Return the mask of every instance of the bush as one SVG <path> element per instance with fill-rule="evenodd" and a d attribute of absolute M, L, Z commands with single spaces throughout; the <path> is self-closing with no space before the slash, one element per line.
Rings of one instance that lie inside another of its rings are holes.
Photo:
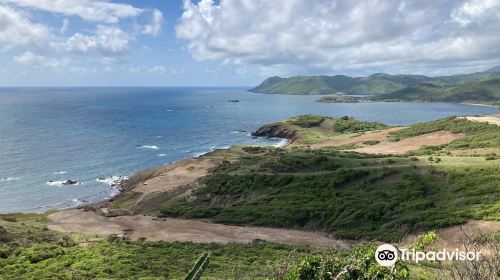
<path fill-rule="evenodd" d="M 292 119 L 291 122 L 294 126 L 295 125 L 305 128 L 308 128 L 318 126 L 327 118 L 325 117 L 313 115 L 302 115 Z"/>
<path fill-rule="evenodd" d="M 380 143 L 380 141 L 378 140 L 367 140 L 369 141 L 364 141 L 363 144 L 368 145 L 375 145 Z"/>
<path fill-rule="evenodd" d="M 326 257 L 322 256 L 312 256 L 305 258 L 299 262 L 289 274 L 284 278 L 290 280 L 316 280 L 339 279 L 387 279 L 404 280 L 410 278 L 410 271 L 405 263 L 399 259 L 393 267 L 382 267 L 376 262 L 375 257 L 376 245 L 359 245 L 351 252 L 345 256 L 330 256 Z"/>
<path fill-rule="evenodd" d="M 63 248 L 57 245 L 45 243 L 37 243 L 28 248 L 25 248 L 20 251 L 19 255 L 25 257 L 32 263 L 37 263 L 47 259 L 53 258 L 64 254 Z"/>

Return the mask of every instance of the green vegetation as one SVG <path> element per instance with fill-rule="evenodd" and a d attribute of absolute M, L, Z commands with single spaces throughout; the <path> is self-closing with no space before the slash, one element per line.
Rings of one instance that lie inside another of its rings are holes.
<path fill-rule="evenodd" d="M 203 244 L 139 240 L 135 241 L 126 240 L 112 235 L 106 238 L 102 237 L 77 236 L 52 232 L 45 227 L 47 219 L 45 214 L 16 214 L 2 215 L 1 230 L 2 246 L 16 246 L 15 250 L 0 256 L 0 279 L 184 279 L 222 279 L 324 279 L 329 273 L 336 274 L 348 269 L 347 279 L 357 279 L 362 275 L 384 279 L 389 276 L 393 279 L 408 279 L 410 270 L 405 262 L 398 262 L 394 270 L 378 266 L 374 258 L 376 245 L 364 244 L 358 245 L 351 251 L 331 251 L 274 244 L 256 240 L 251 244 Z M 15 235 L 20 229 L 24 231 L 22 235 Z M 9 241 L 4 240 L 5 234 L 9 234 Z"/>
<path fill-rule="evenodd" d="M 48 230 L 46 226 L 47 218 L 45 214 L 14 214 L 0 216 L 0 279 L 166 279 L 183 279 L 203 253 L 210 252 L 210 264 L 205 266 L 202 278 L 223 279 L 232 278 L 236 275 L 244 275 L 249 278 L 264 279 L 275 266 L 279 266 L 293 255 L 292 260 L 312 254 L 323 254 L 319 251 L 308 247 L 294 247 L 257 241 L 252 244 L 228 244 L 224 245 L 169 242 L 131 241 L 112 236 L 106 238 L 63 234 Z"/>
<path fill-rule="evenodd" d="M 289 121 L 292 124 L 303 128 L 307 128 L 319 126 L 326 118 L 326 117 L 319 116 L 313 115 L 303 115 L 296 117 Z"/>
<path fill-rule="evenodd" d="M 352 103 L 359 102 L 365 99 L 340 95 L 344 94 L 373 94 L 378 95 L 367 99 L 379 101 L 401 101 L 428 102 L 479 103 L 495 105 L 500 105 L 500 71 L 489 71 L 462 75 L 431 77 L 416 75 L 392 75 L 380 73 L 365 77 L 350 77 L 342 75 L 332 76 L 298 76 L 287 78 L 273 77 L 267 79 L 258 86 L 249 91 L 272 94 L 335 94 L 332 96 L 324 97 L 318 100 L 319 102 L 334 103 Z"/>
<path fill-rule="evenodd" d="M 178 199 L 166 203 L 162 211 L 163 215 L 187 218 L 208 218 L 216 222 L 225 223 L 322 230 L 334 233 L 340 237 L 353 239 L 364 238 L 383 240 L 397 240 L 406 234 L 417 230 L 438 228 L 463 223 L 470 218 L 500 220 L 500 197 L 496 183 L 500 178 L 500 168 L 494 165 L 477 168 L 472 167 L 448 169 L 417 165 L 407 157 L 392 157 L 370 156 L 332 151 L 327 149 L 318 151 L 270 149 L 265 153 L 247 156 L 235 163 L 226 162 L 203 180 L 204 187 L 195 190 L 192 197 Z"/>
<path fill-rule="evenodd" d="M 401 261 L 397 261 L 394 267 L 382 267 L 375 261 L 374 257 L 377 245 L 362 245 L 357 247 L 346 256 L 311 256 L 301 260 L 285 278 L 289 280 L 303 279 L 312 280 L 343 279 L 393 279 L 397 280 L 410 279 L 410 271 L 407 264 Z M 341 278 L 333 278 L 335 277 L 343 277 Z"/>
<path fill-rule="evenodd" d="M 187 275 L 186 274 L 185 280 L 196 280 L 200 279 L 201 276 L 209 261 L 209 252 L 204 252 L 197 261 L 194 266 Z"/>
<path fill-rule="evenodd" d="M 394 92 L 380 95 L 374 98 L 375 100 L 390 101 L 406 101 L 429 102 L 476 103 L 482 103 L 496 105 L 500 105 L 500 79 L 493 79 L 479 82 L 471 82 L 453 86 L 443 86 L 432 84 L 422 84 L 410 86 Z"/>
<path fill-rule="evenodd" d="M 258 86 L 249 91 L 272 94 L 336 94 L 340 93 L 351 94 L 386 94 L 409 88 L 407 91 L 414 91 L 420 87 L 417 85 L 434 85 L 438 88 L 459 86 L 456 91 L 464 98 L 469 94 L 480 88 L 487 90 L 479 95 L 490 94 L 486 92 L 498 92 L 498 86 L 495 82 L 491 83 L 480 83 L 486 81 L 500 78 L 500 73 L 496 72 L 480 72 L 464 75 L 443 76 L 437 77 L 430 77 L 419 75 L 392 75 L 381 73 L 374 74 L 367 77 L 350 77 L 342 75 L 330 76 L 297 76 L 288 78 L 272 77 L 267 79 Z M 449 102 L 463 102 L 461 101 L 455 101 L 452 97 Z"/>
<path fill-rule="evenodd" d="M 335 137 L 348 137 L 353 136 L 359 133 L 387 128 L 388 126 L 377 122 L 359 121 L 353 118 L 346 116 L 339 118 L 335 118 L 312 115 L 302 115 L 278 122 L 265 125 L 259 128 L 253 135 L 257 136 L 272 137 L 277 137 L 290 139 L 294 139 L 295 143 L 302 144 L 311 144 L 319 142 L 326 139 L 331 139 Z"/>
<path fill-rule="evenodd" d="M 375 145 L 380 143 L 380 141 L 378 140 L 367 140 L 369 141 L 364 141 L 363 144 L 368 145 Z"/>
<path fill-rule="evenodd" d="M 321 98 L 317 100 L 317 102 L 326 103 L 356 103 L 361 102 L 364 100 L 363 99 L 356 97 L 338 94 L 336 94 L 334 95 L 322 97 Z"/>
<path fill-rule="evenodd" d="M 427 81 L 432 78 L 415 75 L 399 75 L 375 74 L 368 77 L 350 77 L 342 75 L 332 76 L 297 76 L 289 78 L 272 77 L 267 79 L 258 86 L 250 90 L 254 92 L 276 94 L 333 94 L 337 93 L 358 94 L 375 94 L 392 92 L 403 88 L 409 85 Z"/>
<path fill-rule="evenodd" d="M 446 145 L 434 147 L 428 147 L 427 149 L 439 150 L 446 149 L 482 148 L 496 148 L 500 147 L 500 128 L 496 125 L 483 122 L 478 122 L 470 121 L 464 118 L 450 117 L 434 121 L 416 124 L 404 129 L 399 130 L 391 133 L 389 139 L 393 141 L 398 141 L 401 139 L 412 137 L 438 131 L 448 131 L 454 133 L 466 133 L 465 137 L 454 141 Z"/>

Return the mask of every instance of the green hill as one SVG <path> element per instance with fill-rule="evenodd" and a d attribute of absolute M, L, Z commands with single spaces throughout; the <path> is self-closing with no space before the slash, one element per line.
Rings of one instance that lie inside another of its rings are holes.
<path fill-rule="evenodd" d="M 493 67 L 485 71 L 486 72 L 492 73 L 496 73 L 500 72 L 500 65 L 499 65 L 495 67 Z"/>
<path fill-rule="evenodd" d="M 258 86 L 250 90 L 254 92 L 272 94 L 310 95 L 329 94 L 343 93 L 348 94 L 382 94 L 395 93 L 401 90 L 412 91 L 417 90 L 432 91 L 437 89 L 441 90 L 450 87 L 459 86 L 482 82 L 494 79 L 500 79 L 500 72 L 481 72 L 469 74 L 448 76 L 431 77 L 420 75 L 393 75 L 381 73 L 377 73 L 366 77 L 351 77 L 343 75 L 329 76 L 296 76 L 288 78 L 274 77 L 269 78 L 264 81 Z M 432 87 L 437 85 L 436 89 Z M 460 101 L 464 98 L 458 98 Z"/>
<path fill-rule="evenodd" d="M 403 88 L 407 86 L 424 82 L 430 82 L 434 79 L 428 77 L 417 75 L 392 75 L 380 73 L 365 77 L 351 77 L 342 75 L 330 76 L 297 76 L 289 78 L 272 77 L 267 79 L 258 86 L 249 91 L 255 92 L 273 94 L 332 94 L 336 93 L 359 94 L 376 94 L 392 92 Z M 438 84 L 445 84 L 445 82 L 439 81 L 434 81 Z"/>
<path fill-rule="evenodd" d="M 429 102 L 442 102 L 465 103 L 481 103 L 497 105 L 500 104 L 500 78 L 477 82 L 471 82 L 465 83 L 455 86 L 442 86 L 431 84 L 426 84 L 414 85 L 391 93 L 379 95 L 373 99 L 375 100 L 394 101 L 406 101 Z"/>

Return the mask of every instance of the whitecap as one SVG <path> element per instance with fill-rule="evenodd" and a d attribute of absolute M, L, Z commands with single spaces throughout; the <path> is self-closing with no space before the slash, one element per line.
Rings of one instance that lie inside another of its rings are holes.
<path fill-rule="evenodd" d="M 275 147 L 281 147 L 286 146 L 289 142 L 289 140 L 287 139 L 280 139 L 279 142 L 273 145 Z"/>
<path fill-rule="evenodd" d="M 101 177 L 96 179 L 96 182 L 102 183 L 108 185 L 112 187 L 119 186 L 125 181 L 129 179 L 128 178 L 127 176 L 121 176 L 115 175 L 117 176 L 105 177 Z"/>
<path fill-rule="evenodd" d="M 209 152 L 200 152 L 202 153 L 197 153 L 193 155 L 195 158 L 201 157 L 202 156 L 208 153 Z"/>
<path fill-rule="evenodd" d="M 164 110 L 167 112 L 172 112 L 174 110 L 168 109 Z"/>
<path fill-rule="evenodd" d="M 155 145 L 142 145 L 144 146 L 140 146 L 140 148 L 150 149 L 157 150 L 159 149 L 159 147 Z"/>
<path fill-rule="evenodd" d="M 84 204 L 85 202 L 77 198 L 73 199 L 71 199 L 71 201 L 73 205 L 73 207 L 79 206 Z"/>
<path fill-rule="evenodd" d="M 20 179 L 17 177 L 4 177 L 6 178 L 1 178 L 0 181 L 15 181 Z"/>
<path fill-rule="evenodd" d="M 166 154 L 161 153 L 163 154 L 158 154 L 158 157 L 164 157 L 168 155 Z"/>
<path fill-rule="evenodd" d="M 64 171 L 57 171 L 52 173 L 55 175 L 65 174 L 68 172 Z"/>
<path fill-rule="evenodd" d="M 66 186 L 75 185 L 79 185 L 83 184 L 81 182 L 77 182 L 74 184 L 69 184 L 69 181 L 71 180 L 58 180 L 56 181 L 50 181 L 46 182 L 47 185 L 54 186 Z"/>

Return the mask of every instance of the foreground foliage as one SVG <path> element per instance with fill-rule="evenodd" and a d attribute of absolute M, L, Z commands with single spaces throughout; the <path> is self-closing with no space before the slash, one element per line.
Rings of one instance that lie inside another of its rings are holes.
<path fill-rule="evenodd" d="M 225 245 L 170 242 L 130 241 L 111 236 L 106 239 L 75 236 L 53 232 L 46 228 L 46 216 L 42 214 L 17 214 L 0 217 L 16 217 L 16 221 L 7 221 L 0 219 L 0 233 L 2 253 L 0 257 L 0 279 L 142 279 L 182 279 L 190 270 L 202 254 L 210 251 L 210 262 L 203 271 L 203 277 L 215 279 L 232 278 L 236 275 L 245 275 L 249 278 L 265 278 L 273 268 L 289 258 L 292 253 L 298 259 L 310 254 L 322 254 L 317 250 L 306 247 L 296 247 L 260 242 L 252 244 L 229 244 Z"/>

